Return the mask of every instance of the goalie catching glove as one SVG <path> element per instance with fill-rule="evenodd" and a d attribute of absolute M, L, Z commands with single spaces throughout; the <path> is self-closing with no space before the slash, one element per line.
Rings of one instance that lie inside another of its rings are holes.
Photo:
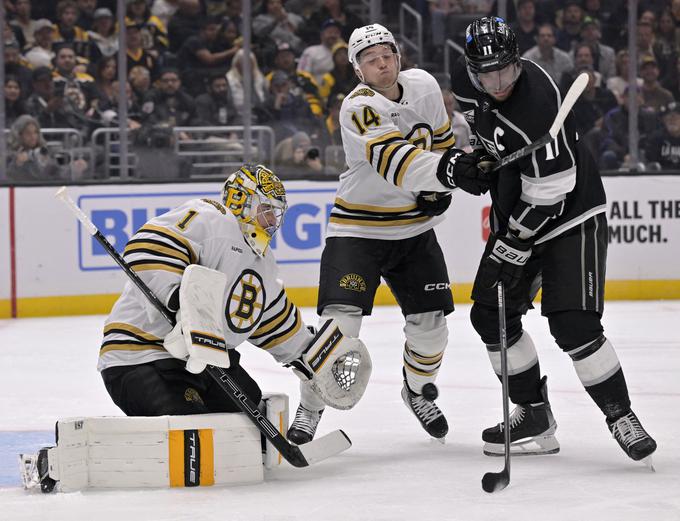
<path fill-rule="evenodd" d="M 180 310 L 177 314 L 177 322 L 174 328 L 164 339 L 164 347 L 173 357 L 186 360 L 186 369 L 190 372 L 197 374 L 202 372 L 209 365 L 225 368 L 230 366 L 229 354 L 224 337 L 221 312 L 227 276 L 222 273 L 193 263 L 184 270 L 179 291 L 179 302 Z"/>
<path fill-rule="evenodd" d="M 330 319 L 324 323 L 300 357 L 289 364 L 302 380 L 308 380 L 311 387 L 328 406 L 343 410 L 352 408 L 360 400 L 367 386 L 372 370 L 372 362 L 366 347 L 360 339 L 347 337 L 340 330 L 338 323 L 335 319 Z"/>

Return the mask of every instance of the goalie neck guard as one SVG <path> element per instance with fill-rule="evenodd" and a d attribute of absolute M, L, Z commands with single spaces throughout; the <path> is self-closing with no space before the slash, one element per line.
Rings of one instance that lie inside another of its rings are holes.
<path fill-rule="evenodd" d="M 281 225 L 287 208 L 285 189 L 279 178 L 269 169 L 261 165 L 245 165 L 229 176 L 223 186 L 222 199 L 224 204 L 236 217 L 245 239 L 253 251 L 259 256 L 263 257 L 272 238 Z"/>

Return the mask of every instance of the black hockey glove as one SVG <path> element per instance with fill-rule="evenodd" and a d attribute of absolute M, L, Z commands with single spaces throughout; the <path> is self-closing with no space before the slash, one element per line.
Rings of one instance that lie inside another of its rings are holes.
<path fill-rule="evenodd" d="M 422 212 L 425 215 L 431 217 L 437 216 L 445 212 L 450 205 L 452 197 L 450 193 L 424 191 L 417 196 L 416 203 L 418 210 Z"/>
<path fill-rule="evenodd" d="M 513 236 L 497 237 L 493 235 L 488 240 L 494 242 L 490 254 L 481 261 L 478 277 L 478 283 L 485 288 L 491 288 L 497 285 L 498 281 L 502 281 L 507 289 L 514 287 L 521 280 L 523 269 L 531 255 L 532 243 L 528 241 L 523 241 Z"/>
<path fill-rule="evenodd" d="M 453 148 L 445 152 L 438 165 L 436 174 L 439 181 L 444 185 L 450 188 L 459 188 L 473 195 L 480 195 L 485 193 L 489 190 L 490 180 L 490 176 L 484 169 L 480 168 L 480 163 L 488 164 L 488 156 L 483 149 L 467 154 L 459 149 Z"/>

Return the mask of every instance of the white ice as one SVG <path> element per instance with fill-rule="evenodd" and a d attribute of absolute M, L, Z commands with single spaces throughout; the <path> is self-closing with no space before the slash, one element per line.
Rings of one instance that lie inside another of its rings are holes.
<path fill-rule="evenodd" d="M 680 520 L 680 336 L 678 332 L 680 302 L 608 302 L 604 321 L 607 335 L 615 345 L 627 378 L 635 412 L 659 444 L 654 460 L 656 472 L 628 459 L 610 436 L 602 416 L 582 388 L 567 356 L 554 345 L 544 317 L 532 310 L 524 323 L 537 345 L 543 373 L 548 374 L 551 402 L 559 427 L 557 433 L 562 449 L 558 455 L 512 459 L 511 484 L 504 491 L 490 495 L 481 490 L 480 479 L 486 471 L 500 471 L 504 461 L 482 455 L 480 432 L 501 418 L 501 387 L 492 372 L 486 352 L 469 323 L 469 306 L 462 306 L 449 318 L 450 342 L 439 377 L 440 398 L 438 402 L 452 427 L 444 446 L 428 438 L 401 400 L 402 318 L 397 308 L 378 308 L 365 320 L 361 335 L 371 351 L 375 367 L 371 383 L 362 402 L 350 411 L 326 411 L 319 433 L 342 427 L 352 439 L 353 448 L 341 455 L 304 470 L 285 466 L 269 473 L 264 484 L 240 487 L 119 491 L 89 491 L 67 494 L 29 494 L 17 486 L 0 487 L 0 520 L 28 520 L 71 521 L 75 519 L 169 521 L 246 521 L 463 520 Z M 120 415 L 110 400 L 95 368 L 103 316 L 0 320 L 0 432 L 50 430 L 58 417 Z M 297 401 L 297 378 L 252 346 L 242 346 L 242 362 L 265 389 L 289 393 L 293 410 Z M 313 324 L 316 320 L 312 309 L 302 313 Z"/>

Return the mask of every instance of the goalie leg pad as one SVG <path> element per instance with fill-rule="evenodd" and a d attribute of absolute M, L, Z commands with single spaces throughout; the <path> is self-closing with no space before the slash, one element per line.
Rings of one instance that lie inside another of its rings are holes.
<path fill-rule="evenodd" d="M 330 319 L 319 330 L 302 357 L 303 362 L 313 375 L 311 382 L 311 387 L 327 405 L 339 409 L 350 409 L 357 403 L 363 394 L 369 381 L 372 368 L 371 358 L 366 347 L 360 339 L 346 336 L 341 332 L 338 321 Z"/>

